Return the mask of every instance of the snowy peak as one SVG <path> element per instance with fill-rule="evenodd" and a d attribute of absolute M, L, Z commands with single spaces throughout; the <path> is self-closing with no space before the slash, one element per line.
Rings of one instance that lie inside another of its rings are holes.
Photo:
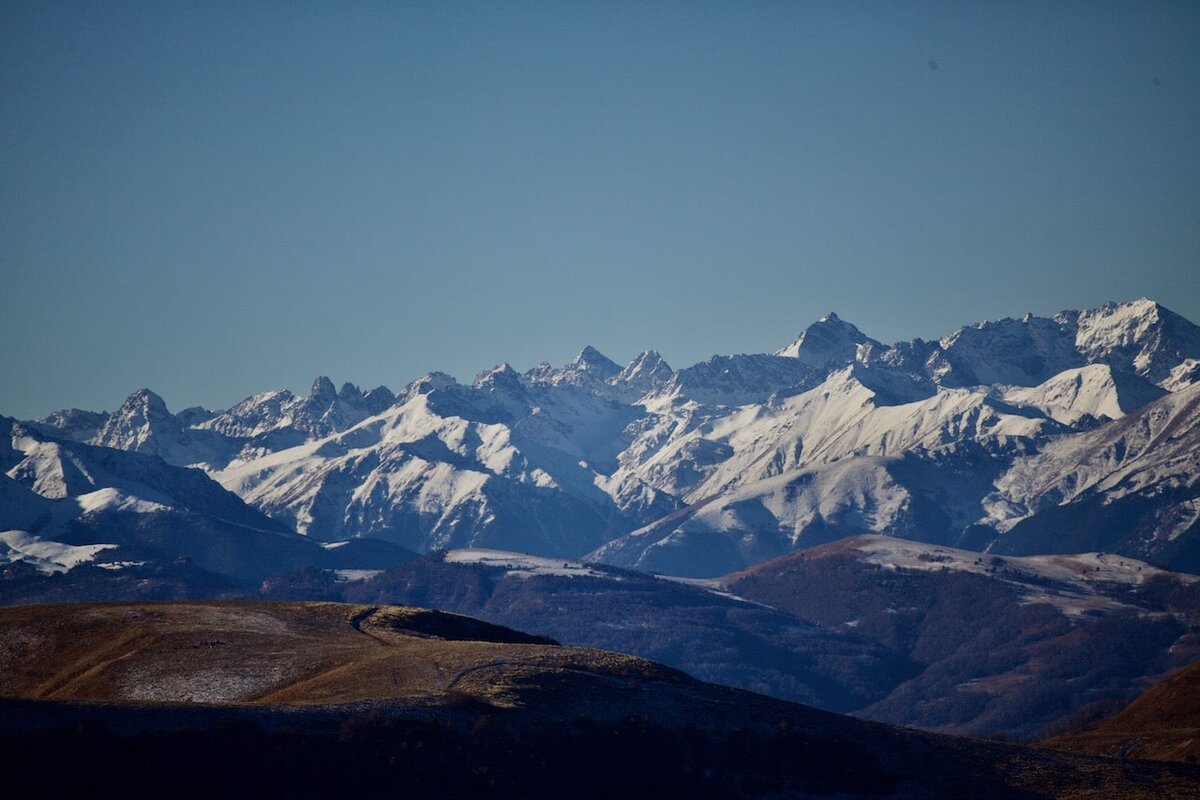
<path fill-rule="evenodd" d="M 830 312 L 808 327 L 791 343 L 777 352 L 778 356 L 795 358 L 809 366 L 820 369 L 838 368 L 854 361 L 860 344 L 881 347 L 880 343 L 863 334 L 856 326 L 840 319 L 836 313 Z"/>
<path fill-rule="evenodd" d="M 362 408 L 371 416 L 381 413 L 395 402 L 396 397 L 387 387 L 382 385 L 364 392 L 355 384 L 345 382 L 337 392 L 337 402 L 348 408 Z"/>
<path fill-rule="evenodd" d="M 517 419 L 523 416 L 529 409 L 528 395 L 521 376 L 507 363 L 502 363 L 491 370 L 478 374 L 469 392 L 439 391 L 435 405 L 440 415 L 471 416 L 492 421 Z"/>
<path fill-rule="evenodd" d="M 202 423 L 199 427 L 212 430 L 229 437 L 252 437 L 264 434 L 291 421 L 287 411 L 300 401 L 291 391 L 284 389 L 276 391 L 265 392 L 250 396 L 229 409 Z"/>
<path fill-rule="evenodd" d="M 522 375 L 503 363 L 465 385 L 442 373 L 428 373 L 395 397 L 385 386 L 367 391 L 320 376 L 305 395 L 283 390 L 255 395 L 216 415 L 199 408 L 173 415 L 152 391 L 137 392 L 113 415 L 68 411 L 26 426 L 41 441 L 36 454 L 0 450 L 10 480 L 71 496 L 91 494 L 87 476 L 64 454 L 80 436 L 110 447 L 153 454 L 173 465 L 204 469 L 260 510 L 314 536 L 387 537 L 420 548 L 457 544 L 577 555 L 608 543 L 628 562 L 696 572 L 728 568 L 810 543 L 869 530 L 983 548 L 1012 535 L 1026 549 L 1047 540 L 1030 525 L 1063 526 L 1055 510 L 1064 503 L 1121 502 L 1138 521 L 1146 555 L 1174 563 L 1200 533 L 1200 480 L 1193 431 L 1200 387 L 1200 328 L 1145 299 L 1043 318 L 1031 315 L 968 326 L 942 339 L 884 346 L 830 312 L 776 354 L 720 355 L 678 371 L 649 349 L 622 368 L 589 345 L 563 366 L 540 365 Z"/>
<path fill-rule="evenodd" d="M 584 348 L 568 366 L 578 369 L 587 371 L 597 376 L 606 379 L 614 376 L 621 371 L 621 367 L 593 347 L 589 345 Z"/>
<path fill-rule="evenodd" d="M 473 388 L 490 390 L 511 389 L 521 392 L 521 376 L 505 361 L 490 370 L 483 371 L 477 375 L 473 384 Z"/>
<path fill-rule="evenodd" d="M 652 392 L 662 389 L 671 379 L 674 373 L 669 365 L 657 351 L 647 350 L 638 355 L 609 382 L 624 391 L 629 399 L 634 400 Z"/>
<path fill-rule="evenodd" d="M 180 411 L 174 415 L 183 427 L 188 428 L 194 427 L 216 416 L 216 412 L 204 408 L 200 406 L 193 406 Z"/>
<path fill-rule="evenodd" d="M 1169 379 L 1173 370 L 1186 359 L 1200 359 L 1200 328 L 1179 315 L 1151 300 L 1144 298 L 1124 304 L 1110 303 L 1092 311 L 1064 312 L 1059 317 L 1073 321 L 1076 333 L 1075 348 L 1090 362 L 1101 361 L 1132 372 L 1160 385 Z"/>
<path fill-rule="evenodd" d="M 146 388 L 133 394 L 116 412 L 111 415 L 97 434 L 90 440 L 90 444 L 156 456 L 174 466 L 196 466 L 224 463 L 236 450 L 238 446 L 223 437 L 210 431 L 188 426 L 179 416 L 171 414 L 160 397 Z M 188 415 L 197 414 L 193 408 Z"/>
<path fill-rule="evenodd" d="M 130 395 L 122 406 L 114 416 L 126 415 L 130 413 L 138 413 L 146 419 L 167 417 L 171 416 L 163 399 L 155 393 L 147 388 L 143 388 Z"/>
<path fill-rule="evenodd" d="M 554 386 L 569 385 L 594 390 L 598 389 L 621 373 L 621 367 L 609 359 L 589 344 L 573 360 L 561 367 L 555 368 L 544 361 L 526 373 L 524 377 L 529 383 Z"/>
<path fill-rule="evenodd" d="M 148 389 L 141 389 L 131 395 L 115 413 L 111 415 L 93 438 L 92 443 L 103 446 L 158 455 L 162 455 L 172 441 L 181 437 L 183 429 L 178 420 L 170 413 L 161 397 Z"/>
<path fill-rule="evenodd" d="M 618 381 L 625 383 L 634 381 L 646 376 L 661 375 L 669 376 L 673 371 L 662 356 L 657 351 L 647 350 L 642 352 L 623 368 L 617 377 Z"/>
<path fill-rule="evenodd" d="M 338 391 L 337 396 L 340 401 L 361 404 L 364 399 L 363 394 L 358 387 L 346 381 Z"/>

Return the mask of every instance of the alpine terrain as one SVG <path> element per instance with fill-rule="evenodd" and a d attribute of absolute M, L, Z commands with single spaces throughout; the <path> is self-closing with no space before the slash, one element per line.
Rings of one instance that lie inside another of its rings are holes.
<path fill-rule="evenodd" d="M 565 366 L 539 365 L 521 374 L 505 363 L 464 384 L 440 372 L 422 376 L 394 395 L 384 386 L 366 392 L 319 377 L 305 397 L 283 390 L 256 394 L 223 411 L 189 408 L 174 415 L 151 390 L 138 390 L 113 414 L 65 409 L 33 422 L 5 422 L 3 527 L 48 541 L 95 545 L 109 542 L 46 537 L 63 526 L 63 511 L 51 513 L 46 502 L 67 500 L 85 515 L 99 508 L 129 514 L 211 510 L 144 484 L 135 487 L 52 464 L 54 452 L 101 453 L 103 448 L 139 454 L 164 477 L 194 467 L 250 507 L 214 516 L 257 530 L 287 531 L 323 543 L 377 538 L 416 551 L 479 547 L 587 560 L 678 575 L 712 578 L 791 551 L 867 532 L 1013 556 L 1105 550 L 1175 569 L 1200 570 L 1197 416 L 1200 412 L 1200 328 L 1153 301 L 1145 299 L 1088 310 L 973 324 L 937 340 L 883 345 L 831 313 L 771 354 L 719 356 L 677 371 L 651 350 L 622 367 L 589 346 Z M 22 559 L 20 545 L 8 545 L 11 559 Z"/>
<path fill-rule="evenodd" d="M 1200 328 L 1154 301 L 1143 299 L 1093 309 L 978 323 L 933 340 L 883 344 L 831 312 L 767 354 L 719 355 L 677 371 L 650 349 L 623 366 L 588 346 L 566 365 L 494 366 L 467 383 L 434 371 L 393 392 L 316 379 L 307 395 L 280 390 L 257 393 L 226 409 L 172 410 L 151 389 L 138 389 L 114 413 L 64 409 L 37 420 L 0 419 L 0 598 L 6 604 L 104 600 L 277 598 L 427 606 L 468 614 L 574 645 L 613 649 L 654 659 L 704 679 L 874 719 L 951 732 L 1036 738 L 1100 718 L 1200 653 Z"/>

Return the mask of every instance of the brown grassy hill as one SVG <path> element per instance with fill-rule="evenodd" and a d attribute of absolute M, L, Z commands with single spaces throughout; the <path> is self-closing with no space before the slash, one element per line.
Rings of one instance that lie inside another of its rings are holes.
<path fill-rule="evenodd" d="M 701 682 L 645 659 L 565 646 L 459 616 L 411 608 L 323 603 L 177 603 L 16 606 L 0 613 L 0 771 L 51 796 L 94 794 L 101 789 L 143 794 L 328 797 L 355 793 L 429 797 L 812 797 L 1200 797 L 1200 770 L 1186 765 L 1119 762 L 893 728 Z"/>
<path fill-rule="evenodd" d="M 1053 738 L 1043 743 L 1046 747 L 1084 753 L 1134 758 L 1195 763 L 1200 760 L 1200 664 L 1195 664 L 1173 673 L 1147 690 L 1123 710 L 1087 731 Z"/>
<path fill-rule="evenodd" d="M 518 664 L 528 660 L 548 668 L 568 668 L 579 653 L 556 647 L 553 642 L 460 616 L 412 608 L 313 603 L 159 603 L 32 606 L 0 609 L 0 693 L 14 698 L 123 702 L 194 702 L 215 704 L 344 703 L 401 698 L 419 704 L 452 688 L 478 687 L 470 676 L 485 664 Z M 648 668 L 651 663 L 629 658 L 614 664 L 614 670 Z"/>

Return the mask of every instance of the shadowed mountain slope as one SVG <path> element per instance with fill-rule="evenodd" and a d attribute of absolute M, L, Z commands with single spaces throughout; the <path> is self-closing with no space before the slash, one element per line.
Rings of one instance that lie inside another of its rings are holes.
<path fill-rule="evenodd" d="M 960 733 L 998 733 L 1027 739 L 1063 719 L 1130 700 L 1150 681 L 1200 658 L 1200 579 L 1190 574 L 1166 572 L 1130 558 L 1105 554 L 1023 557 L 997 556 L 879 536 L 852 537 L 769 561 L 723 578 L 720 583 L 735 594 L 812 621 L 831 631 L 853 631 L 917 663 L 917 675 L 898 682 L 886 697 L 855 713 L 873 719 Z"/>

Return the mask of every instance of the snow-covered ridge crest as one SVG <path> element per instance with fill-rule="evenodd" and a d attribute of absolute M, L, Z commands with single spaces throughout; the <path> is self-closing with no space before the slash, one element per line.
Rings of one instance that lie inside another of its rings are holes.
<path fill-rule="evenodd" d="M 446 563 L 467 564 L 476 564 L 489 567 L 502 568 L 517 577 L 530 577 L 544 575 L 566 577 L 604 577 L 612 579 L 613 575 L 578 561 L 542 557 L 529 554 L 479 548 L 466 548 L 447 551 L 442 558 Z"/>
<path fill-rule="evenodd" d="M 998 394 L 1009 402 L 1036 407 L 1058 421 L 1070 424 L 1078 423 L 1085 415 L 1097 419 L 1118 419 L 1168 393 L 1139 376 L 1119 373 L 1107 364 L 1091 364 L 1084 367 L 1065 370 L 1035 387 L 1022 387 L 1000 388 Z"/>
<path fill-rule="evenodd" d="M 308 396 L 296 396 L 287 389 L 256 394 L 201 423 L 197 427 L 218 432 L 229 437 L 254 438 L 281 429 L 293 429 L 308 436 L 320 436 L 343 430 L 372 415 L 379 413 L 396 400 L 388 388 L 381 386 L 364 393 L 351 383 L 344 383 L 339 391 L 328 377 L 320 376 L 314 382 Z"/>
<path fill-rule="evenodd" d="M 1016 557 L 982 553 L 882 536 L 862 536 L 849 539 L 835 546 L 860 554 L 863 561 L 889 570 L 950 571 L 989 576 L 1017 586 L 1028 603 L 1050 603 L 1068 617 L 1077 617 L 1092 611 L 1125 607 L 1110 595 L 1114 585 L 1136 588 L 1155 578 L 1166 576 L 1186 584 L 1200 583 L 1200 576 L 1167 571 L 1140 560 L 1109 553 L 1087 553 Z"/>

